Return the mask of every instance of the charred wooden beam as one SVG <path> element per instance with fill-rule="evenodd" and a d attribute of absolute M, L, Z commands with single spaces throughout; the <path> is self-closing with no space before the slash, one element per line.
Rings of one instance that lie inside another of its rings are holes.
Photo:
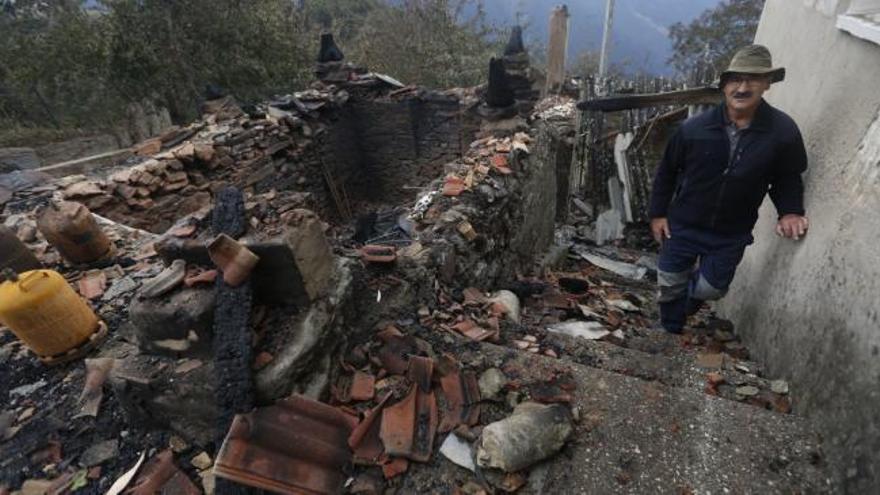
<path fill-rule="evenodd" d="M 661 93 L 640 94 L 610 97 L 581 101 L 577 105 L 580 110 L 610 112 L 659 106 L 679 105 L 715 104 L 721 102 L 722 94 L 717 87 L 702 87 Z"/>
<path fill-rule="evenodd" d="M 251 412 L 255 405 L 255 395 L 251 371 L 253 338 L 250 327 L 252 296 L 250 279 L 235 288 L 227 285 L 221 276 L 216 279 L 216 290 L 213 345 L 215 369 L 217 382 L 216 395 L 218 410 L 216 445 L 221 446 L 235 414 Z M 224 234 L 237 238 L 246 232 L 246 219 L 243 196 L 240 190 L 228 186 L 217 194 L 212 215 L 212 227 L 215 235 Z M 254 490 L 218 477 L 215 489 L 216 495 L 244 495 L 254 493 Z"/>

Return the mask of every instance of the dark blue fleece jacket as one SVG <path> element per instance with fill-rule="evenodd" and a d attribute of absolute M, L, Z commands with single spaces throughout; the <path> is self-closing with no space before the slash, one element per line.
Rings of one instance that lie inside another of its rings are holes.
<path fill-rule="evenodd" d="M 794 121 L 785 113 L 762 101 L 751 124 L 745 129 L 731 158 L 729 140 L 725 130 L 725 116 L 723 103 L 684 122 L 671 138 L 656 172 L 649 211 L 650 218 L 668 217 L 671 222 L 731 234 L 751 232 L 757 220 L 759 207 L 768 191 L 780 217 L 786 214 L 804 215 L 802 174 L 807 168 L 807 157 L 800 131 Z"/>

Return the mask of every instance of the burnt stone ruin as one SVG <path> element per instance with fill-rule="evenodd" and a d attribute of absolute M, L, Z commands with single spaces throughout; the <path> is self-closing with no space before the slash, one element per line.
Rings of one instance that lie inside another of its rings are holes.
<path fill-rule="evenodd" d="M 529 56 L 525 48 L 522 36 L 522 30 L 521 26 L 514 26 L 504 52 L 503 60 L 508 83 L 513 92 L 519 113 L 524 116 L 530 113 L 539 97 L 539 91 L 533 89 L 533 80 L 531 76 L 531 70 Z"/>
<path fill-rule="evenodd" d="M 329 33 L 321 34 L 320 49 L 317 60 L 316 75 L 319 80 L 329 83 L 339 83 L 344 82 L 348 79 L 349 73 L 346 69 L 344 62 L 344 54 L 334 41 L 333 35 Z"/>
<path fill-rule="evenodd" d="M 333 35 L 329 33 L 321 34 L 321 44 L 318 59 L 318 63 L 335 62 L 343 62 L 344 56 L 342 52 L 335 43 Z"/>
<path fill-rule="evenodd" d="M 514 92 L 509 82 L 505 68 L 503 59 L 491 58 L 489 68 L 488 86 L 485 95 L 485 101 L 488 108 L 486 114 L 487 117 L 503 118 L 512 116 L 515 112 L 515 103 Z"/>
<path fill-rule="evenodd" d="M 510 37 L 504 51 L 504 56 L 506 57 L 524 53 L 526 52 L 522 37 L 522 30 L 521 26 L 513 26 Z"/>

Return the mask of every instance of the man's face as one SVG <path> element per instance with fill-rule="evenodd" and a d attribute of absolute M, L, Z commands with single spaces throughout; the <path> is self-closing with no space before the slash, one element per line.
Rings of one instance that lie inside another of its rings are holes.
<path fill-rule="evenodd" d="M 763 93 L 769 89 L 770 85 L 770 77 L 766 75 L 734 73 L 728 76 L 723 87 L 723 91 L 728 108 L 738 112 L 750 112 L 757 108 L 761 101 Z"/>

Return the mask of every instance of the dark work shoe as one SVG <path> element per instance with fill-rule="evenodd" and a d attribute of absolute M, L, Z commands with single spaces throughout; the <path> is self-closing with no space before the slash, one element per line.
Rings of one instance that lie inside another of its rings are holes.
<path fill-rule="evenodd" d="M 705 306 L 705 301 L 697 299 L 692 299 L 688 299 L 686 307 L 686 316 L 692 316 L 699 312 L 699 310 Z"/>
<path fill-rule="evenodd" d="M 652 330 L 662 331 L 673 334 L 681 334 L 683 330 L 683 327 L 670 327 L 668 328 L 660 323 L 656 323 L 652 326 Z"/>

